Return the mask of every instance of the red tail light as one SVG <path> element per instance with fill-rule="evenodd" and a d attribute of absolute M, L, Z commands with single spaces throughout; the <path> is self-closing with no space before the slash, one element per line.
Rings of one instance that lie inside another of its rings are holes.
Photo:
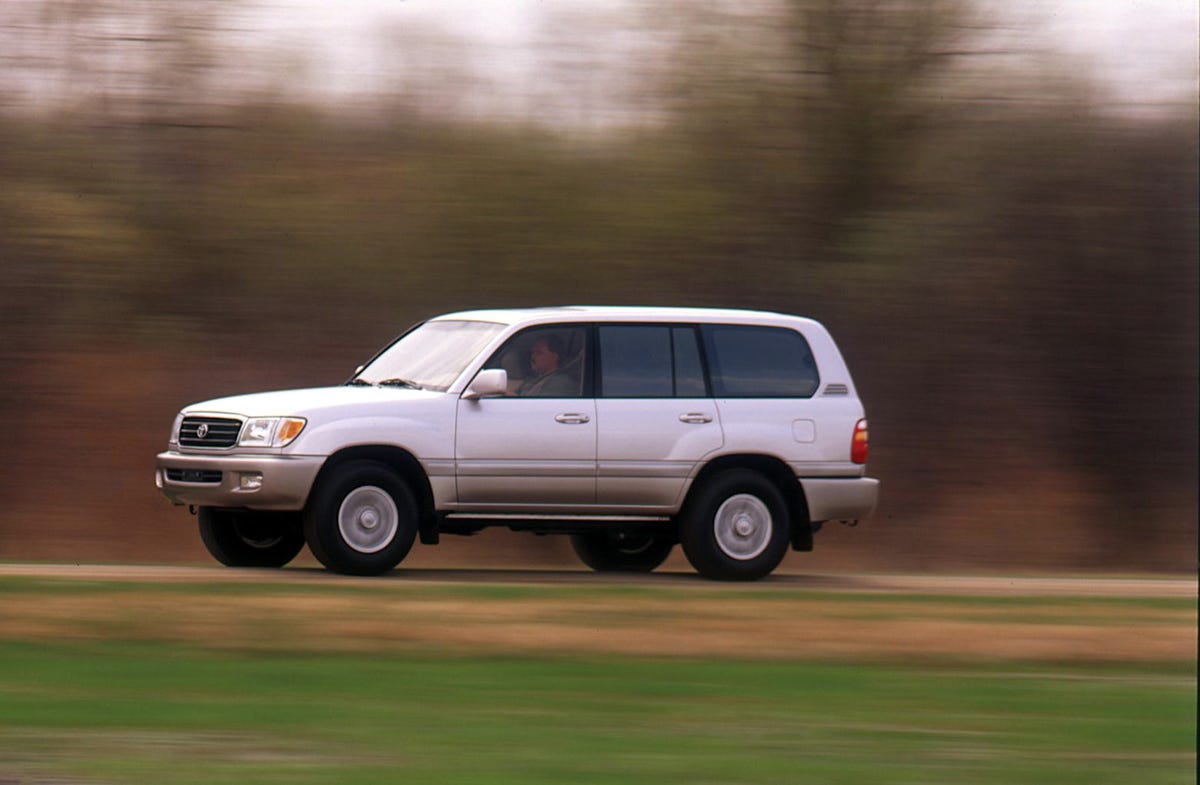
<path fill-rule="evenodd" d="M 867 462 L 869 450 L 868 445 L 868 428 L 866 419 L 860 419 L 856 424 L 852 437 L 851 452 L 851 461 L 857 464 L 864 464 Z"/>

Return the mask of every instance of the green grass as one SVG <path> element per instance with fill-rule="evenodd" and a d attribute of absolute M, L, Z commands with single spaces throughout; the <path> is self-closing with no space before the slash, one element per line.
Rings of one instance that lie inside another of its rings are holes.
<path fill-rule="evenodd" d="M 39 642 L 0 642 L 0 782 L 31 783 L 48 779 L 103 783 L 472 783 L 975 783 L 1195 783 L 1195 671 L 1191 666 L 922 666 L 572 657 L 223 653 L 197 645 Z"/>

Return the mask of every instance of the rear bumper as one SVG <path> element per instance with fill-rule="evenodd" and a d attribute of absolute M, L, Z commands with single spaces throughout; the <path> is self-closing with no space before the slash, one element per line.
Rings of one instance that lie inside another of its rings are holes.
<path fill-rule="evenodd" d="M 879 480 L 871 478 L 856 477 L 852 478 L 800 478 L 799 481 L 803 489 L 811 521 L 842 520 L 857 520 L 869 517 L 877 506 L 879 490 Z"/>
<path fill-rule="evenodd" d="M 268 510 L 299 510 L 304 507 L 316 476 L 326 459 L 321 456 L 232 455 L 216 456 L 166 452 L 158 455 L 156 462 L 156 485 L 169 500 L 176 504 Z"/>

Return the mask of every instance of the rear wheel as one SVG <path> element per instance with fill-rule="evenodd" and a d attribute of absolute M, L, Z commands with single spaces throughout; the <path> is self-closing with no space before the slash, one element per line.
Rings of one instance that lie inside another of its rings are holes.
<path fill-rule="evenodd" d="M 684 551 L 692 565 L 704 577 L 721 580 L 755 580 L 768 574 L 778 566 L 788 549 L 790 528 L 787 506 L 778 488 L 759 473 L 744 469 L 731 469 L 712 476 L 690 498 L 680 518 L 680 538 Z"/>
<path fill-rule="evenodd" d="M 304 537 L 314 555 L 330 570 L 344 574 L 377 575 L 393 569 L 410 551 L 418 530 L 419 509 L 410 487 L 390 467 L 371 461 L 356 461 L 337 468 L 319 483 L 303 516 Z"/>
<path fill-rule="evenodd" d="M 664 562 L 674 546 L 674 540 L 656 533 L 629 531 L 600 531 L 588 533 L 571 535 L 571 543 L 574 550 L 584 564 L 596 571 L 650 572 Z"/>
<path fill-rule="evenodd" d="M 233 567 L 282 567 L 291 561 L 305 545 L 299 515 L 295 513 L 228 510 L 201 507 L 198 512 L 198 524 L 201 538 L 211 555 L 222 564 Z"/>

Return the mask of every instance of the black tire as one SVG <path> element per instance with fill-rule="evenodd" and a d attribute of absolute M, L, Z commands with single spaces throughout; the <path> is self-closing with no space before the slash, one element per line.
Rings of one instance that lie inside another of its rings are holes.
<path fill-rule="evenodd" d="M 303 515 L 304 537 L 315 557 L 332 572 L 353 575 L 378 575 L 391 570 L 404 559 L 413 545 L 418 529 L 419 507 L 408 484 L 388 466 L 372 461 L 354 461 L 334 469 L 319 482 Z"/>
<path fill-rule="evenodd" d="M 574 551 L 584 564 L 597 572 L 651 572 L 664 562 L 674 547 L 674 540 L 659 533 L 634 531 L 611 530 L 571 535 L 570 539 Z"/>
<path fill-rule="evenodd" d="M 198 522 L 201 538 L 209 552 L 218 562 L 231 567 L 279 568 L 292 561 L 305 544 L 299 515 L 295 513 L 225 510 L 201 507 L 198 512 Z"/>
<path fill-rule="evenodd" d="M 719 580 L 755 580 L 766 576 L 776 568 L 786 553 L 790 539 L 790 523 L 786 504 L 778 488 L 761 474 L 748 469 L 731 469 L 709 477 L 690 497 L 679 519 L 681 544 L 690 563 L 703 577 Z"/>

